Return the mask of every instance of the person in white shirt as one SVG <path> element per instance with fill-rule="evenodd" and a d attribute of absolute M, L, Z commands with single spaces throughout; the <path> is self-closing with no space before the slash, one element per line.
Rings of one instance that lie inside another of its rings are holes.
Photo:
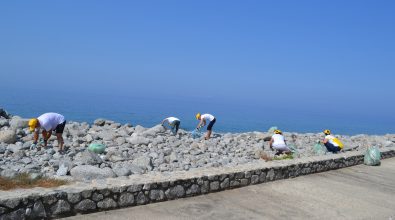
<path fill-rule="evenodd" d="M 63 147 L 64 143 L 62 135 L 65 127 L 66 121 L 64 116 L 60 114 L 56 113 L 45 113 L 37 118 L 33 118 L 29 120 L 29 127 L 31 132 L 35 131 L 34 132 L 34 140 L 33 144 L 31 148 L 35 148 L 39 137 L 40 128 L 42 128 L 42 134 L 44 141 L 44 147 L 48 146 L 47 145 L 48 140 L 51 136 L 52 135 L 52 131 L 55 130 L 58 143 L 59 151 L 59 152 L 63 152 Z"/>
<path fill-rule="evenodd" d="M 197 131 L 198 130 L 206 125 L 207 121 L 209 121 L 209 123 L 207 129 L 207 133 L 205 137 L 205 141 L 206 140 L 210 139 L 212 132 L 212 128 L 215 123 L 216 123 L 216 119 L 213 115 L 209 114 L 203 114 L 197 113 L 196 115 L 196 119 L 200 121 L 197 127 Z"/>
<path fill-rule="evenodd" d="M 162 126 L 163 126 L 165 122 L 166 123 L 170 126 L 173 134 L 177 134 L 177 133 L 179 129 L 180 123 L 180 119 L 179 119 L 175 117 L 167 117 L 169 118 L 165 118 L 162 122 Z"/>
<path fill-rule="evenodd" d="M 276 154 L 274 155 L 279 155 L 284 153 L 288 154 L 292 152 L 291 151 L 286 144 L 286 142 L 284 136 L 282 135 L 282 131 L 277 129 L 277 130 L 274 131 L 274 135 L 272 136 L 270 141 L 269 144 L 270 148 L 276 150 Z"/>

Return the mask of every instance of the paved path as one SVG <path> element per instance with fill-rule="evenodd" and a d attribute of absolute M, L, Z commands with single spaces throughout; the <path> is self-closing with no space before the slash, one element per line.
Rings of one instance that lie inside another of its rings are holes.
<path fill-rule="evenodd" d="M 111 211 L 71 217 L 66 219 L 91 220 L 110 220 L 159 219 L 224 219 L 228 220 L 251 219 L 380 219 L 395 219 L 395 158 L 382 160 L 382 165 L 378 167 L 371 167 L 362 165 L 344 169 L 283 180 L 226 191 L 195 197 Z"/>

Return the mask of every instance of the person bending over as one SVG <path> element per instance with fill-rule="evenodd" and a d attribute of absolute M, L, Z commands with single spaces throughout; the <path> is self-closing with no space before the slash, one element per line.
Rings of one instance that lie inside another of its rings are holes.
<path fill-rule="evenodd" d="M 179 119 L 175 117 L 167 117 L 169 118 L 165 118 L 162 122 L 162 126 L 163 126 L 165 122 L 166 123 L 171 127 L 172 132 L 174 135 L 177 134 L 177 133 L 179 129 L 180 123 L 180 119 Z"/>
<path fill-rule="evenodd" d="M 286 144 L 286 142 L 281 130 L 276 129 L 274 132 L 274 134 L 271 138 L 271 139 L 269 143 L 270 148 L 276 150 L 275 156 L 276 155 L 280 155 L 284 153 L 289 154 L 291 153 L 291 151 Z"/>
<path fill-rule="evenodd" d="M 46 147 L 48 141 L 52 134 L 52 131 L 55 130 L 58 143 L 59 151 L 59 152 L 63 152 L 63 147 L 64 143 L 62 135 L 65 127 L 66 121 L 64 116 L 60 114 L 56 113 L 47 113 L 43 114 L 37 118 L 33 118 L 29 120 L 29 128 L 32 133 L 34 130 L 34 138 L 32 146 L 32 149 L 36 147 L 39 136 L 40 129 L 42 129 L 42 134 L 44 141 L 44 147 Z"/>
<path fill-rule="evenodd" d="M 331 131 L 329 130 L 324 130 L 325 137 L 323 141 L 322 142 L 325 146 L 329 152 L 336 153 L 340 151 L 343 147 L 343 143 L 338 139 L 335 137 L 331 135 Z"/>
<path fill-rule="evenodd" d="M 212 115 L 207 113 L 202 115 L 199 113 L 197 114 L 196 115 L 196 119 L 200 121 L 197 127 L 198 130 L 206 125 L 207 121 L 209 121 L 209 123 L 207 129 L 207 133 L 205 137 L 205 141 L 206 140 L 210 139 L 212 132 L 212 128 L 213 126 L 216 122 L 216 118 Z"/>

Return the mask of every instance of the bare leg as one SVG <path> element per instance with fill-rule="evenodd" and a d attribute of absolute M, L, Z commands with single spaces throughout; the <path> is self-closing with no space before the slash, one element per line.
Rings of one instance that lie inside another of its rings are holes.
<path fill-rule="evenodd" d="M 206 140 L 210 139 L 212 131 L 210 130 L 208 130 L 205 138 Z"/>
<path fill-rule="evenodd" d="M 59 150 L 62 151 L 63 151 L 63 147 L 64 143 L 62 135 L 62 133 L 56 133 L 58 144 Z"/>

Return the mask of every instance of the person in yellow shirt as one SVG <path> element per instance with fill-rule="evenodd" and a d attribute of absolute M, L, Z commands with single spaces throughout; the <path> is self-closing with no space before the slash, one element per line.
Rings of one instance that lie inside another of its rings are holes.
<path fill-rule="evenodd" d="M 323 141 L 322 142 L 325 146 L 329 152 L 336 153 L 340 151 L 343 147 L 343 143 L 338 139 L 335 137 L 331 135 L 331 131 L 329 130 L 324 130 L 325 137 Z"/>

